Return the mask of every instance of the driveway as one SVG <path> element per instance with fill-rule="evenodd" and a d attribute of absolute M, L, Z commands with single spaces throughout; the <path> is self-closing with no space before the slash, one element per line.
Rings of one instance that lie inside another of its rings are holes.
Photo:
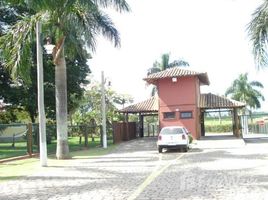
<path fill-rule="evenodd" d="M 139 139 L 120 144 L 116 150 L 109 155 L 87 159 L 77 159 L 67 160 L 60 164 L 49 165 L 49 167 L 45 168 L 31 176 L 1 183 L 0 184 L 0 199 L 111 199 L 220 199 L 268 199 L 268 143 L 244 143 L 242 140 L 231 137 L 225 137 L 223 138 L 205 138 L 194 144 L 191 150 L 187 153 L 183 153 L 176 151 L 171 151 L 160 154 L 156 151 L 155 138 L 149 138 Z"/>

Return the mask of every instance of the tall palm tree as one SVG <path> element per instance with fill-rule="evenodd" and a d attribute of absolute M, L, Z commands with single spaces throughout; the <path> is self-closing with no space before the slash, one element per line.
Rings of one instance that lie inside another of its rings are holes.
<path fill-rule="evenodd" d="M 147 76 L 151 74 L 166 70 L 166 69 L 174 67 L 185 66 L 189 66 L 189 63 L 185 61 L 180 59 L 181 60 L 175 60 L 171 62 L 170 61 L 170 55 L 169 53 L 165 53 L 161 55 L 161 59 L 160 62 L 156 61 L 153 63 L 153 67 L 148 69 Z M 154 85 L 153 89 L 152 87 L 151 96 L 155 96 L 157 93 L 157 89 Z"/>
<path fill-rule="evenodd" d="M 119 12 L 130 10 L 126 0 L 56 0 L 40 0 L 36 1 L 14 0 L 5 0 L 8 5 L 19 4 L 26 6 L 33 15 L 29 16 L 25 16 L 12 27 L 9 30 L 4 36 L 0 38 L 0 47 L 3 51 L 7 67 L 11 70 L 13 76 L 21 76 L 27 79 L 29 72 L 29 67 L 32 61 L 30 58 L 31 54 L 31 48 L 30 44 L 34 37 L 35 24 L 39 21 L 43 24 L 43 34 L 52 36 L 55 41 L 55 46 L 52 53 L 55 66 L 56 96 L 57 141 L 57 151 L 56 155 L 58 159 L 63 159 L 67 157 L 69 153 L 67 127 L 67 98 L 66 75 L 66 65 L 65 56 L 72 56 L 74 52 L 83 52 L 81 46 L 86 46 L 95 51 L 96 41 L 96 36 L 100 34 L 112 41 L 115 47 L 120 46 L 120 41 L 119 34 L 110 18 L 100 8 L 112 7 Z"/>
<path fill-rule="evenodd" d="M 268 34 L 268 0 L 264 0 L 262 4 L 258 7 L 252 15 L 252 18 L 248 26 L 248 32 L 253 48 L 253 52 L 257 68 L 259 69 L 265 67 L 267 67 L 268 63 L 268 54 L 267 50 Z"/>
<path fill-rule="evenodd" d="M 225 94 L 226 96 L 231 95 L 231 98 L 235 100 L 247 103 L 250 108 L 260 108 L 261 106 L 260 100 L 263 100 L 264 102 L 264 97 L 261 93 L 261 92 L 254 88 L 263 88 L 263 84 L 257 81 L 253 81 L 249 82 L 248 77 L 248 73 L 244 73 L 246 74 L 240 74 L 238 78 L 234 80 L 231 86 L 227 89 Z"/>

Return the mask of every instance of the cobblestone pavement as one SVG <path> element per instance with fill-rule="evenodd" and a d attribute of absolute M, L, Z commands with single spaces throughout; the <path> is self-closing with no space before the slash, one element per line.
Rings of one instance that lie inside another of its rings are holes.
<path fill-rule="evenodd" d="M 255 200 L 268 199 L 268 143 L 264 142 L 250 142 L 245 145 L 242 140 L 238 140 L 228 137 L 223 140 L 219 140 L 212 138 L 198 141 L 188 153 L 181 153 L 177 151 L 169 151 L 162 154 L 157 153 L 156 148 L 155 139 L 151 138 L 140 139 L 120 144 L 118 148 L 110 154 L 103 156 L 87 159 L 74 159 L 65 161 L 59 165 L 53 164 L 30 176 L 16 180 L 8 181 L 0 183 L 0 198 L 5 200 L 14 199 L 53 199 L 57 200 L 64 199 L 139 199 L 242 199 L 253 199 Z"/>
<path fill-rule="evenodd" d="M 185 154 L 182 158 L 171 165 L 148 186 L 143 191 L 136 199 L 165 199 L 169 200 L 176 199 L 205 199 L 215 199 L 234 200 L 238 199 L 242 200 L 253 199 L 264 200 L 268 199 L 268 141 L 258 142 L 254 141 L 245 143 L 241 140 L 230 137 L 224 137 L 220 140 L 214 137 L 204 140 L 200 140 L 189 153 Z"/>

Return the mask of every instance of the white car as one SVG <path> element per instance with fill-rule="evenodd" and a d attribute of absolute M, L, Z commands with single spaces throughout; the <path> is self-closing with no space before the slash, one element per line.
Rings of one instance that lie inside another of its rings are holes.
<path fill-rule="evenodd" d="M 189 148 L 189 132 L 185 127 L 181 126 L 170 126 L 162 128 L 158 136 L 157 146 L 158 148 L 159 153 L 162 153 L 163 148 L 168 149 L 181 149 L 185 152 L 187 152 Z"/>

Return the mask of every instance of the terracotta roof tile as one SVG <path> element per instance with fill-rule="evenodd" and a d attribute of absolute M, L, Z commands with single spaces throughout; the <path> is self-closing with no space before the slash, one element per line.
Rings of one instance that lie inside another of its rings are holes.
<path fill-rule="evenodd" d="M 200 96 L 199 107 L 202 108 L 211 109 L 222 108 L 226 108 L 245 107 L 246 105 L 246 104 L 241 102 L 230 99 L 229 99 L 225 97 L 220 96 L 209 93 L 207 94 L 201 94 Z"/>
<path fill-rule="evenodd" d="M 199 104 L 199 108 L 208 109 L 228 108 L 241 108 L 246 106 L 246 104 L 241 102 L 230 99 L 220 96 L 209 93 L 207 94 L 201 94 L 200 97 Z M 155 97 L 151 97 L 150 99 L 131 105 L 125 108 L 120 110 L 119 112 L 124 113 L 141 113 L 158 112 L 158 98 L 156 95 Z"/>
<path fill-rule="evenodd" d="M 158 96 L 154 97 L 151 97 L 150 99 L 140 102 L 136 104 L 134 104 L 120 110 L 119 112 L 124 113 L 130 113 L 151 112 L 158 112 Z"/>
<path fill-rule="evenodd" d="M 152 84 L 156 84 L 157 80 L 160 79 L 171 77 L 178 77 L 193 76 L 197 76 L 201 82 L 202 83 L 206 85 L 209 85 L 210 83 L 208 78 L 207 73 L 203 73 L 197 72 L 187 69 L 180 67 L 173 67 L 160 72 L 154 73 L 149 75 L 145 78 L 143 80 L 147 81 L 147 82 Z"/>

